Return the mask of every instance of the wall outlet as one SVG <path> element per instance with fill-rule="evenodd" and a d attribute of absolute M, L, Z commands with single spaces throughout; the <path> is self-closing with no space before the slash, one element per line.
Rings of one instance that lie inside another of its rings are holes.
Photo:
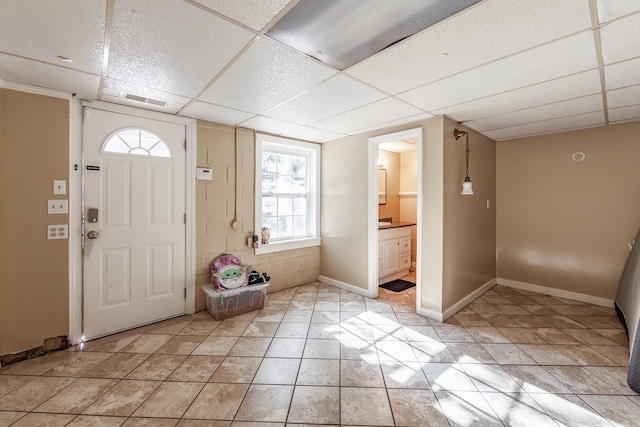
<path fill-rule="evenodd" d="M 68 212 L 68 200 L 48 200 L 47 203 L 48 214 L 67 214 Z"/>
<path fill-rule="evenodd" d="M 61 225 L 47 225 L 47 240 L 60 239 L 68 239 L 68 224 L 63 224 Z"/>

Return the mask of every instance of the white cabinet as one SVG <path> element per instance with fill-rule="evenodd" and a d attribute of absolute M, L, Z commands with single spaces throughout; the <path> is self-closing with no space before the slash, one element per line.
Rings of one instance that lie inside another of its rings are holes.
<path fill-rule="evenodd" d="M 385 283 L 408 274 L 411 264 L 411 231 L 410 227 L 398 227 L 378 230 L 378 266 L 379 284 Z"/>

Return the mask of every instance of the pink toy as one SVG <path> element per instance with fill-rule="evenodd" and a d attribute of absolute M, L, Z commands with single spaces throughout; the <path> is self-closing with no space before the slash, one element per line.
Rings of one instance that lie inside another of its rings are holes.
<path fill-rule="evenodd" d="M 221 290 L 234 289 L 248 285 L 248 278 L 247 267 L 242 265 L 240 261 L 236 256 L 228 254 L 223 254 L 216 258 L 211 265 L 211 281 L 213 286 Z"/>

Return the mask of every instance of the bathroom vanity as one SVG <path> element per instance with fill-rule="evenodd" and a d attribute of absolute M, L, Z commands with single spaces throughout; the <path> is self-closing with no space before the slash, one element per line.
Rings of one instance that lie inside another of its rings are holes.
<path fill-rule="evenodd" d="M 380 222 L 378 232 L 378 268 L 379 284 L 383 284 L 407 275 L 409 273 L 411 265 L 411 227 L 416 223 L 386 222 Z"/>

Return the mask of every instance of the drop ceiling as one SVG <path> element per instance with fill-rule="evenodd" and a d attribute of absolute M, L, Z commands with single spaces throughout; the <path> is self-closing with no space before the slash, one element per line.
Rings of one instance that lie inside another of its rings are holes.
<path fill-rule="evenodd" d="M 77 98 L 113 102 L 318 142 L 444 115 L 497 141 L 521 137 L 640 121 L 640 0 L 482 0 L 342 70 L 285 45 L 267 34 L 300 1 L 278 0 L 166 0 L 160 4 L 155 0 L 12 0 L 0 2 L 0 87 L 11 87 L 14 82 L 76 94 Z M 327 34 L 346 30 L 339 24 L 326 29 Z M 380 0 L 370 0 L 373 9 Z"/>

